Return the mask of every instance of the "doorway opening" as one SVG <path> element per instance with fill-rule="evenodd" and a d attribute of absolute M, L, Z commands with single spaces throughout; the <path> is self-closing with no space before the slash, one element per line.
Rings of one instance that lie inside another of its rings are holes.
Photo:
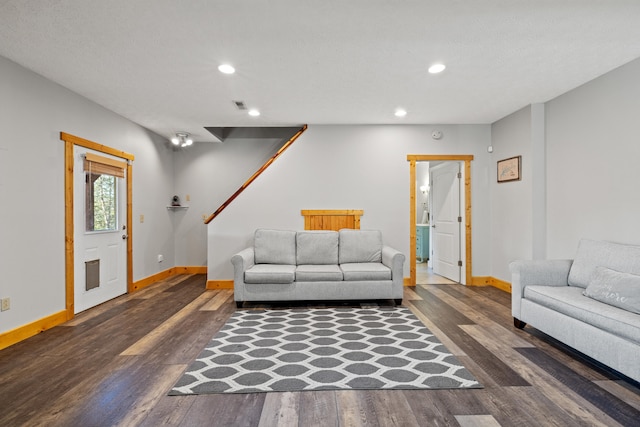
<path fill-rule="evenodd" d="M 471 252 L 471 186 L 470 163 L 473 159 L 473 155 L 407 155 L 410 166 L 410 254 L 409 258 L 410 272 L 410 286 L 416 286 L 419 266 L 422 279 L 443 283 L 446 279 L 441 279 L 434 271 L 450 278 L 451 283 L 471 284 L 472 261 Z M 435 188 L 425 182 L 421 175 L 422 182 L 418 183 L 418 170 L 423 169 L 420 165 L 426 162 L 435 166 L 434 170 L 439 170 L 438 185 L 444 185 L 447 190 Z M 453 245 L 457 240 L 459 247 Z M 459 195 L 455 194 L 456 186 Z M 436 244 L 433 248 L 434 238 Z M 429 262 L 423 262 L 428 258 Z"/>
<path fill-rule="evenodd" d="M 131 227 L 132 221 L 132 163 L 134 155 L 105 146 L 76 136 L 61 132 L 60 137 L 65 143 L 65 307 L 67 320 L 73 319 L 75 312 L 75 287 L 76 279 L 75 234 L 78 221 L 74 221 L 75 210 L 74 202 L 78 203 L 74 196 L 74 172 L 76 159 L 74 155 L 77 146 L 123 160 L 124 175 L 126 180 L 125 190 L 126 192 L 124 212 L 126 219 L 123 223 L 129 225 L 126 242 L 126 284 L 127 292 L 132 292 L 133 275 Z"/>

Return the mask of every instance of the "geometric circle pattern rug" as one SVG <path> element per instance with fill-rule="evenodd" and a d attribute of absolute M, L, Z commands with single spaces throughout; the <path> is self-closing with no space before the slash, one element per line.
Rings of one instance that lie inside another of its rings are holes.
<path fill-rule="evenodd" d="M 326 309 L 238 310 L 213 338 L 195 361 L 190 365 L 169 394 L 180 395 L 222 393 L 243 393 L 321 390 L 367 389 L 414 389 L 483 388 L 475 379 L 407 307 L 381 307 L 362 309 L 346 308 Z"/>

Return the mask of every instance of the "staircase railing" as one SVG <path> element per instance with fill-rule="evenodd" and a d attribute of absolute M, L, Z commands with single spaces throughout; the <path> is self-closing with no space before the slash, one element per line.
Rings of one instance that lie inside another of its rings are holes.
<path fill-rule="evenodd" d="M 295 140 L 307 129 L 307 125 L 303 125 L 301 129 L 299 130 L 263 165 L 229 198 L 212 214 L 207 218 L 205 219 L 204 223 L 208 224 L 216 217 L 237 197 L 263 172 L 288 148 L 292 145 Z"/>

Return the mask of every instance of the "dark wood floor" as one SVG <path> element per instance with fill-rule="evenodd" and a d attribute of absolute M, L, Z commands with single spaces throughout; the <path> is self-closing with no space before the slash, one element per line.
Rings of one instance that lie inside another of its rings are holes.
<path fill-rule="evenodd" d="M 486 388 L 473 390 L 379 391 L 336 391 L 187 396 L 166 396 L 168 391 L 235 309 L 232 292 L 228 290 L 205 291 L 205 276 L 176 276 L 136 293 L 118 298 L 81 314 L 72 321 L 0 351 L 0 426 L 162 426 L 362 426 L 531 426 L 640 425 L 640 390 L 637 384 L 624 380 L 584 359 L 528 326 L 522 331 L 513 328 L 508 294 L 491 287 L 466 287 L 459 285 L 423 285 L 406 289 L 404 302 L 477 378 Z"/>

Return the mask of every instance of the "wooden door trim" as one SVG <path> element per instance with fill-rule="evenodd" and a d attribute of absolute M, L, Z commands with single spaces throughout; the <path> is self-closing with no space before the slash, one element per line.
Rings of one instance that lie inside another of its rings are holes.
<path fill-rule="evenodd" d="M 132 163 L 134 155 L 88 140 L 61 131 L 60 139 L 65 142 L 65 232 L 65 308 L 67 320 L 73 319 L 74 314 L 74 279 L 75 257 L 74 236 L 74 146 L 79 146 L 127 160 L 127 174 L 126 217 L 127 227 L 126 234 L 128 234 L 127 245 L 127 292 L 133 291 L 132 207 Z"/>
<path fill-rule="evenodd" d="M 465 178 L 464 182 L 465 200 L 465 263 L 466 267 L 465 276 L 465 281 L 466 285 L 472 285 L 472 242 L 471 238 L 472 232 L 471 187 L 471 162 L 475 156 L 471 155 L 431 155 L 414 154 L 406 156 L 410 166 L 410 273 L 410 286 L 416 286 L 416 182 L 416 163 L 420 161 L 455 161 L 464 162 Z"/>

